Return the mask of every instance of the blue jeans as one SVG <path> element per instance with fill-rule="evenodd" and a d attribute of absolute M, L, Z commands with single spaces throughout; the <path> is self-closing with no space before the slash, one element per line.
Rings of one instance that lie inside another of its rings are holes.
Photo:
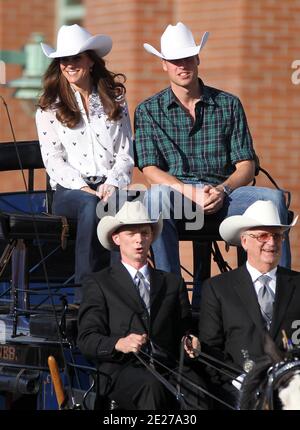
<path fill-rule="evenodd" d="M 159 211 L 170 215 L 169 219 L 164 218 L 163 232 L 152 245 L 152 249 L 154 254 L 155 267 L 165 271 L 181 274 L 179 252 L 179 243 L 176 225 L 177 220 L 173 217 L 174 211 L 174 207 L 172 199 L 170 199 L 170 188 L 164 185 L 154 185 L 145 193 L 145 202 L 148 206 L 150 214 L 158 213 Z M 225 196 L 223 208 L 216 214 L 219 222 L 228 216 L 237 215 L 242 215 L 247 208 L 257 200 L 271 200 L 277 207 L 282 224 L 288 224 L 288 212 L 285 201 L 284 193 L 280 190 L 260 187 L 248 186 L 238 188 L 231 193 L 229 197 Z M 280 265 L 289 268 L 291 267 L 291 257 L 289 241 L 288 237 L 283 243 Z M 195 269 L 194 280 L 195 284 L 193 294 L 193 306 L 196 306 L 200 296 L 200 281 L 199 276 L 195 275 L 199 270 Z M 197 256 L 200 266 L 201 264 L 201 256 Z"/>
<path fill-rule="evenodd" d="M 91 272 L 98 271 L 108 266 L 110 255 L 109 251 L 105 250 L 100 243 L 97 236 L 97 227 L 99 220 L 96 214 L 96 207 L 99 201 L 96 196 L 80 190 L 72 190 L 64 188 L 58 185 L 54 194 L 53 205 L 53 213 L 56 215 L 63 215 L 72 218 L 77 219 L 77 227 L 75 251 L 75 283 L 81 284 L 84 277 Z M 80 303 L 82 296 L 81 288 L 75 288 L 74 303 Z"/>

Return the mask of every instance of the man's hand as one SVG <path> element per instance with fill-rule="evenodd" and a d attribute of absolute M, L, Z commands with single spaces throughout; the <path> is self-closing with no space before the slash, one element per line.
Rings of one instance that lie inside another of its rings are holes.
<path fill-rule="evenodd" d="M 209 188 L 210 186 L 208 185 L 204 187 L 198 186 L 191 184 L 185 184 L 185 183 L 180 185 L 175 185 L 173 188 L 180 192 L 187 198 L 195 203 L 203 210 L 204 206 L 204 203 L 206 196 L 204 192 L 205 187 Z"/>
<path fill-rule="evenodd" d="M 215 187 L 208 184 L 203 186 L 203 187 L 191 184 L 187 184 L 179 185 L 177 184 L 172 187 L 183 194 L 187 198 L 191 200 L 197 204 L 203 210 L 205 214 L 209 215 L 215 213 L 222 208 L 224 202 L 225 194 L 222 188 Z"/>
<path fill-rule="evenodd" d="M 196 336 L 192 335 L 186 335 L 188 336 L 184 336 L 182 340 L 184 345 L 184 349 L 189 357 L 191 358 L 195 358 L 199 356 L 201 349 L 201 345 L 199 340 Z"/>
<path fill-rule="evenodd" d="M 105 204 L 110 196 L 115 192 L 116 188 L 115 186 L 104 183 L 98 186 L 96 194 Z"/>
<path fill-rule="evenodd" d="M 216 187 L 213 187 L 206 185 L 203 190 L 204 192 L 204 212 L 207 216 L 208 215 L 215 213 L 222 208 L 224 201 L 225 195 L 224 191 L 220 188 Z"/>
<path fill-rule="evenodd" d="M 141 335 L 135 334 L 131 334 L 124 338 L 120 338 L 117 342 L 115 346 L 116 350 L 125 354 L 133 352 L 138 353 L 143 345 L 147 342 L 147 335 L 145 334 Z"/>

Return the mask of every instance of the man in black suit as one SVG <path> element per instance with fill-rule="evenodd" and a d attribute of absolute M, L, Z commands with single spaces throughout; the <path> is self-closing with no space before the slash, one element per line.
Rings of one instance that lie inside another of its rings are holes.
<path fill-rule="evenodd" d="M 223 239 L 228 243 L 236 245 L 240 244 L 247 253 L 247 261 L 245 265 L 236 269 L 209 279 L 204 283 L 203 288 L 199 325 L 199 337 L 203 351 L 208 350 L 222 360 L 234 363 L 242 372 L 246 370 L 250 360 L 254 361 L 264 355 L 264 332 L 268 332 L 279 348 L 283 349 L 282 338 L 282 329 L 290 338 L 293 331 L 292 327 L 293 321 L 300 319 L 300 273 L 278 266 L 285 232 L 296 223 L 297 219 L 290 225 L 282 225 L 276 208 L 271 201 L 257 201 L 246 210 L 242 216 L 230 216 L 220 224 L 220 233 Z"/>
<path fill-rule="evenodd" d="M 103 217 L 98 226 L 98 237 L 103 246 L 109 250 L 120 249 L 121 262 L 109 268 L 90 275 L 83 284 L 83 298 L 79 312 L 79 326 L 78 345 L 83 354 L 98 364 L 101 374 L 105 374 L 100 389 L 106 388 L 106 394 L 123 409 L 163 409 L 171 406 L 175 398 L 160 380 L 151 373 L 151 367 L 147 369 L 138 359 L 137 354 L 153 366 L 151 358 L 159 356 L 160 361 L 175 369 L 182 337 L 185 351 L 190 358 L 196 357 L 199 341 L 195 336 L 190 335 L 191 323 L 190 307 L 186 288 L 182 278 L 176 275 L 153 269 L 147 263 L 148 252 L 151 244 L 162 231 L 162 218 L 152 222 L 145 207 L 138 202 L 126 202 L 116 215 Z M 206 403 L 198 390 L 192 393 L 193 389 L 182 384 L 182 391 L 187 408 L 197 407 L 206 408 Z M 185 365 L 184 374 L 195 383 L 201 383 L 200 377 Z M 159 366 L 154 365 L 157 372 L 164 373 Z"/>

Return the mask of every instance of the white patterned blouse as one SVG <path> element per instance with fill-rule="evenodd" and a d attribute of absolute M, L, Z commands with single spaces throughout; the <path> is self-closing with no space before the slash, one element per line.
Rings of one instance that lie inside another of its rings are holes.
<path fill-rule="evenodd" d="M 130 183 L 134 164 L 132 144 L 132 133 L 126 101 L 122 107 L 122 117 L 118 120 L 110 121 L 104 111 L 102 103 L 97 92 L 94 89 L 89 98 L 89 117 L 87 115 L 79 92 L 75 91 L 75 96 L 82 115 L 81 121 L 72 129 L 65 126 L 57 120 L 55 110 L 43 110 L 39 108 L 36 113 L 36 122 L 43 161 L 50 179 L 51 188 L 55 189 L 57 184 L 69 189 L 79 189 L 86 186 L 85 178 L 94 177 L 107 177 L 105 183 L 121 188 Z"/>

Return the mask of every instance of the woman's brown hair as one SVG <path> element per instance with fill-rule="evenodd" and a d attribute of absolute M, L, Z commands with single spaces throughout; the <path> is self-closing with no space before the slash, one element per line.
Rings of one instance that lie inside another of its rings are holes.
<path fill-rule="evenodd" d="M 39 100 L 38 105 L 42 110 L 55 109 L 57 119 L 64 125 L 70 128 L 74 128 L 81 120 L 81 114 L 76 101 L 73 91 L 68 82 L 61 72 L 60 67 L 60 61 L 58 57 L 52 61 L 45 73 L 43 80 L 43 84 L 44 90 Z M 94 87 L 96 87 L 106 114 L 110 120 L 115 120 L 120 117 L 122 110 L 120 104 L 124 99 L 126 91 L 124 84 L 126 78 L 124 74 L 116 74 L 108 70 L 105 65 L 105 61 L 97 55 L 94 51 L 89 50 L 85 52 L 94 62 L 91 72 Z"/>

